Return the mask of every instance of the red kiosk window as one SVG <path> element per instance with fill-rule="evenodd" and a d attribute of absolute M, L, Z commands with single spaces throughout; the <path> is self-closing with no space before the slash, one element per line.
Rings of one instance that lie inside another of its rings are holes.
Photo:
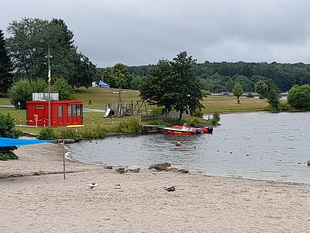
<path fill-rule="evenodd" d="M 58 117 L 63 117 L 63 106 L 62 105 L 58 105 Z"/>

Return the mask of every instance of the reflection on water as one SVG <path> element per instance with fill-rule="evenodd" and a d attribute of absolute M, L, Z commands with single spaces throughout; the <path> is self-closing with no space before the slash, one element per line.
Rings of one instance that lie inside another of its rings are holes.
<path fill-rule="evenodd" d="M 155 163 L 166 162 L 187 168 L 193 173 L 201 173 L 210 175 L 238 177 L 279 181 L 310 183 L 310 168 L 305 164 L 310 158 L 308 133 L 310 126 L 310 113 L 281 113 L 275 114 L 263 112 L 253 113 L 225 114 L 221 116 L 221 126 L 215 127 L 213 135 L 207 134 L 183 136 L 179 135 L 151 134 L 139 136 L 129 136 L 109 137 L 103 140 L 85 141 L 68 146 L 72 152 L 71 156 L 79 161 L 112 165 L 135 165 L 145 168 Z M 175 146 L 176 141 L 182 141 L 183 146 Z"/>

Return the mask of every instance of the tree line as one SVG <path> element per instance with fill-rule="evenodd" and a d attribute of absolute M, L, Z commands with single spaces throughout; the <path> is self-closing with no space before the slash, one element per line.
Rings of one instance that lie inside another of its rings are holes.
<path fill-rule="evenodd" d="M 194 76 L 201 80 L 202 89 L 208 90 L 215 93 L 224 92 L 231 92 L 235 83 L 240 83 L 242 86 L 244 91 L 249 92 L 255 92 L 255 83 L 260 80 L 263 80 L 268 83 L 274 84 L 279 88 L 281 92 L 285 92 L 295 85 L 299 85 L 310 84 L 310 64 L 298 63 L 293 64 L 283 63 L 275 63 L 277 62 L 270 63 L 262 62 L 258 63 L 250 62 L 209 62 L 207 61 L 203 63 L 193 63 Z M 127 68 L 132 76 L 146 76 L 150 74 L 150 72 L 154 65 L 148 65 L 146 66 L 133 66 Z"/>

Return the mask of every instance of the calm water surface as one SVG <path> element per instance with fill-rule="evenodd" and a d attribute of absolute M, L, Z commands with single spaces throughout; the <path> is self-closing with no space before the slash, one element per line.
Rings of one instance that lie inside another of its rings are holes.
<path fill-rule="evenodd" d="M 68 145 L 71 152 L 71 157 L 77 160 L 90 163 L 127 166 L 134 165 L 146 168 L 155 163 L 166 162 L 187 168 L 193 173 L 200 173 L 217 176 L 240 177 L 254 179 L 291 182 L 310 183 L 310 168 L 305 164 L 310 158 L 310 113 L 280 113 L 276 114 L 265 112 L 251 113 L 221 114 L 220 126 L 214 128 L 213 134 L 206 134 L 185 136 L 177 135 L 153 134 L 138 136 L 123 136 L 111 137 L 101 140 L 84 141 L 79 143 Z M 176 141 L 182 141 L 182 146 L 175 146 Z"/>

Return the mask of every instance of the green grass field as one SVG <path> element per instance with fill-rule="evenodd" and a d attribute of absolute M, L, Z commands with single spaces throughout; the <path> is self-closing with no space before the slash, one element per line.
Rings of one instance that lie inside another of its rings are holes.
<path fill-rule="evenodd" d="M 105 109 L 107 103 L 113 103 L 117 102 L 119 98 L 119 94 L 114 92 L 119 92 L 119 89 L 111 88 L 100 88 L 97 87 L 93 88 L 81 88 L 77 89 L 75 94 L 74 95 L 75 99 L 84 101 L 84 108 L 103 109 Z M 126 90 L 122 89 L 121 91 L 123 92 L 120 96 L 122 101 L 129 103 L 131 103 L 131 100 L 134 104 L 140 99 L 139 94 L 141 93 L 137 90 Z M 92 102 L 92 105 L 88 105 L 88 102 L 90 98 Z"/>
<path fill-rule="evenodd" d="M 203 99 L 202 103 L 204 107 L 201 111 L 205 114 L 232 112 L 261 111 L 266 110 L 268 106 L 267 100 L 264 100 L 256 98 L 240 98 L 240 104 L 238 104 L 235 97 L 227 96 L 209 96 Z M 112 92 L 118 92 L 118 89 L 110 88 L 81 88 L 77 89 L 74 96 L 76 100 L 82 100 L 84 103 L 84 108 L 99 109 L 104 110 L 107 103 L 113 103 L 117 102 L 119 98 L 119 94 Z M 84 112 L 83 124 L 88 127 L 94 127 L 99 125 L 107 129 L 111 128 L 119 121 L 127 120 L 125 117 L 119 119 L 103 118 L 103 112 Z M 16 126 L 22 125 L 26 125 L 26 110 L 18 110 L 14 108 L 2 107 L 0 109 L 0 113 L 4 115 L 10 114 L 11 117 L 15 119 Z M 123 102 L 131 103 L 135 106 L 140 99 L 139 91 L 135 90 L 124 90 L 120 97 Z M 37 134 L 42 128 L 17 127 L 24 132 L 28 132 Z M 0 98 L 0 105 L 11 105 L 9 98 Z M 91 105 L 87 105 L 90 98 L 93 104 Z M 153 108 L 151 106 L 147 106 L 145 110 Z"/>

